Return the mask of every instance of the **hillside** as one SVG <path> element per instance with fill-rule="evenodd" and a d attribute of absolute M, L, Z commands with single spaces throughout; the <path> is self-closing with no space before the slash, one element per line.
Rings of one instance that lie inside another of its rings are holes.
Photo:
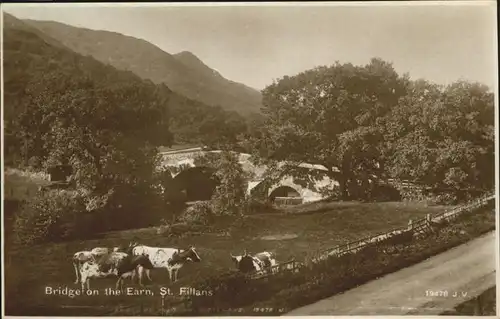
<path fill-rule="evenodd" d="M 36 28 L 29 25 L 9 14 L 4 12 L 3 17 L 3 24 L 4 28 L 23 30 L 37 35 L 46 42 L 51 45 L 61 48 L 67 48 L 60 42 L 43 32 Z"/>
<path fill-rule="evenodd" d="M 121 70 L 129 70 L 145 79 L 149 79 L 158 84 L 164 83 L 175 92 L 179 93 L 189 98 L 214 106 L 219 105 L 225 109 L 243 114 L 259 112 L 261 103 L 261 94 L 256 90 L 239 83 L 228 80 L 205 64 L 191 52 L 183 52 L 173 55 L 163 51 L 154 45 L 144 40 L 113 32 L 93 30 L 75 27 L 56 22 L 46 21 L 24 20 L 26 22 L 58 40 L 72 50 L 83 55 L 89 55 L 102 62 L 113 66 Z"/>
<path fill-rule="evenodd" d="M 114 66 L 101 63 L 92 57 L 78 54 L 70 50 L 64 45 L 11 15 L 4 13 L 4 107 L 6 156 L 19 156 L 22 142 L 20 138 L 24 132 L 19 128 L 20 116 L 24 114 L 24 121 L 30 121 L 34 126 L 40 120 L 32 117 L 37 114 L 26 117 L 26 111 L 33 107 L 33 99 L 46 98 L 49 104 L 51 97 L 55 99 L 60 92 L 81 94 L 83 88 L 81 86 L 82 81 L 91 81 L 94 86 L 103 90 L 107 89 L 118 90 L 127 87 L 143 90 L 151 103 L 161 103 L 169 117 L 166 127 L 174 134 L 174 143 L 213 143 L 232 138 L 245 129 L 245 122 L 240 116 L 217 107 L 212 107 L 173 92 L 165 84 L 157 85 L 151 81 L 142 79 L 130 71 L 117 70 Z M 132 106 L 134 97 L 127 93 L 119 98 L 123 100 L 121 107 Z M 166 147 L 172 142 L 171 133 L 158 137 Z M 35 148 L 41 142 L 33 140 L 30 146 Z M 37 138 L 40 132 L 33 131 L 33 138 Z M 140 125 L 136 118 L 132 125 Z M 217 130 L 216 127 L 224 127 L 226 130 Z M 141 104 L 145 103 L 143 98 Z"/>

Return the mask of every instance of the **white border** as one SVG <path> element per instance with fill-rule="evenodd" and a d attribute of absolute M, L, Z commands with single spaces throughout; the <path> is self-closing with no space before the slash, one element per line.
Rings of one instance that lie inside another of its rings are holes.
<path fill-rule="evenodd" d="M 497 317 L 500 317 L 500 311 L 499 307 L 500 301 L 500 290 L 499 286 L 500 280 L 500 275 L 499 273 L 500 265 L 500 210 L 499 187 L 500 183 L 499 172 L 500 174 L 499 165 L 499 114 L 500 116 L 499 107 L 499 77 L 498 46 L 498 18 L 497 11 L 498 9 L 496 1 L 495 6 L 496 10 L 492 11 L 493 18 L 497 27 L 494 37 L 492 40 L 496 45 L 494 47 L 495 52 L 494 56 L 496 57 L 494 65 L 495 65 L 495 86 L 493 90 L 495 93 L 495 128 L 496 132 L 495 137 L 495 183 L 496 203 L 495 207 L 496 215 L 496 266 L 496 301 Z"/>
<path fill-rule="evenodd" d="M 119 6 L 136 7 L 246 7 L 250 6 L 255 7 L 311 7 L 318 6 L 322 7 L 327 6 L 367 7 L 378 6 L 448 6 L 470 6 L 489 5 L 496 4 L 496 1 L 488 0 L 478 0 L 462 1 L 447 0 L 445 1 L 367 1 L 346 2 L 320 1 L 284 2 L 272 2 L 268 1 L 262 2 L 188 2 L 185 3 L 181 2 L 172 3 L 164 2 L 118 2 L 108 3 L 104 2 L 72 3 L 6 3 L 2 5 L 7 8 L 10 6 L 37 7 L 50 5 L 56 7 L 115 7 Z"/>
<path fill-rule="evenodd" d="M 0 99 L 1 103 L 1 130 L 0 134 L 1 144 L 1 157 L 0 166 L 2 171 L 1 174 L 1 196 L 2 200 L 1 205 L 1 223 L 2 227 L 1 232 L 1 240 L 2 244 L 1 251 L 1 279 L 2 285 L 1 289 L 2 303 L 1 302 L 2 307 L 1 312 L 3 318 L 5 315 L 5 272 L 4 253 L 5 249 L 4 220 L 4 179 L 5 181 L 4 158 L 4 107 L 3 109 L 4 101 L 4 94 L 3 63 L 3 6 L 1 6 L 0 11 L 0 60 L 1 66 L 0 83 L 1 95 Z"/>
<path fill-rule="evenodd" d="M 4 8 L 24 6 L 22 7 L 37 7 L 50 5 L 56 7 L 115 7 L 119 6 L 136 7 L 227 7 L 292 7 L 337 6 L 360 7 L 385 6 L 441 6 L 445 5 L 454 6 L 481 6 L 481 5 L 497 7 L 497 1 L 487 1 L 480 0 L 476 1 L 401 1 L 393 2 L 389 1 L 365 2 L 323 2 L 319 1 L 303 2 L 201 2 L 179 3 L 160 3 L 156 2 L 142 3 L 125 3 L 121 2 L 111 3 L 6 3 L 2 4 L 0 9 L 1 15 L 0 20 L 1 24 L 0 29 L 0 57 L 3 67 L 3 14 Z M 496 174 L 495 178 L 496 206 L 496 268 L 500 269 L 500 221 L 499 211 L 500 207 L 499 192 L 499 132 L 499 90 L 498 86 L 499 82 L 498 69 L 498 23 L 496 14 L 497 10 L 492 11 L 497 26 L 495 36 L 492 40 L 496 43 L 495 50 L 496 83 L 492 89 L 495 95 L 495 170 Z M 4 301 L 5 292 L 4 255 L 4 232 L 2 227 L 1 237 L 2 239 L 1 260 L 2 286 L 1 294 Z M 1 187 L 2 195 L 1 214 L 3 227 L 4 209 L 3 205 L 4 183 L 4 150 L 2 146 L 0 166 L 2 170 Z M 497 283 L 497 302 L 496 306 L 497 310 L 497 317 L 500 317 L 499 300 L 500 302 L 500 289 L 498 285 L 500 281 L 500 274 L 496 271 Z M 3 108 L 4 98 L 2 93 L 1 100 L 1 113 L 2 129 L 0 134 L 2 145 L 4 145 L 3 118 Z M 372 316 L 310 316 L 316 318 L 364 318 Z M 2 317 L 5 317 L 5 303 L 6 302 L 2 302 Z M 1 92 L 3 92 L 3 68 L 2 66 L 1 83 Z M 435 316 L 411 316 L 414 318 L 426 318 Z M 18 317 L 8 316 L 15 318 L 38 318 L 36 317 Z M 390 317 L 404 318 L 408 316 L 392 316 Z M 236 317 L 239 318 L 254 318 L 252 317 Z M 74 318 L 72 317 L 58 317 L 61 318 Z M 152 318 L 164 318 L 162 317 L 149 317 Z M 494 317 L 481 317 L 484 318 L 496 318 Z M 464 315 L 459 318 L 466 318 Z M 90 318 L 100 318 L 98 317 L 87 317 Z"/>

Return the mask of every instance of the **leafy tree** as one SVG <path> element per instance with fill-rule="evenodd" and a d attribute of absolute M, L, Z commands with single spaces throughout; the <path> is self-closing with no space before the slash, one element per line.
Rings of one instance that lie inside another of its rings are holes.
<path fill-rule="evenodd" d="M 129 72 L 118 71 L 91 58 L 78 55 L 62 47 L 53 46 L 42 39 L 36 34 L 13 28 L 7 28 L 4 39 L 5 57 L 5 79 L 6 103 L 9 143 L 9 153 L 20 153 L 34 166 L 41 168 L 57 164 L 70 164 L 73 168 L 73 177 L 80 186 L 106 193 L 109 186 L 122 183 L 129 184 L 150 181 L 152 172 L 153 160 L 157 145 L 168 145 L 173 141 L 169 128 L 169 118 L 168 105 L 172 92 L 163 85 L 156 86 L 151 81 L 144 81 Z"/>
<path fill-rule="evenodd" d="M 385 155 L 388 173 L 394 178 L 414 180 L 437 189 L 492 189 L 494 181 L 494 96 L 484 85 L 460 81 L 445 87 L 436 85 L 423 80 L 419 80 L 411 83 L 408 95 L 403 97 L 395 108 L 383 120 L 385 140 Z"/>
<path fill-rule="evenodd" d="M 330 177 L 339 181 L 342 198 L 364 196 L 360 190 L 359 180 L 366 181 L 369 176 L 380 174 L 383 168 L 382 155 L 376 146 L 383 140 L 377 119 L 387 114 L 393 106 L 397 104 L 399 98 L 405 95 L 408 81 L 407 76 L 400 77 L 390 63 L 374 57 L 366 66 L 356 66 L 337 63 L 329 67 L 324 66 L 303 72 L 293 77 L 285 76 L 263 90 L 263 111 L 266 117 L 261 136 L 253 141 L 253 150 L 263 162 L 276 161 L 286 161 L 290 163 L 305 163 L 320 164 L 327 168 Z M 286 165 L 278 170 L 282 173 L 295 175 L 300 179 L 300 170 L 290 169 L 295 165 Z"/>
<path fill-rule="evenodd" d="M 236 112 L 229 112 L 225 111 L 221 108 L 216 108 L 211 110 L 211 111 L 199 125 L 198 130 L 200 140 L 203 144 L 215 149 L 233 150 L 236 146 L 238 142 L 238 135 L 244 133 L 247 129 L 245 120 Z"/>
<path fill-rule="evenodd" d="M 217 216 L 226 215 L 242 215 L 245 208 L 245 201 L 247 186 L 247 176 L 239 162 L 237 153 L 226 151 L 204 154 L 195 159 L 195 165 L 210 167 L 214 172 L 214 178 L 218 184 L 211 199 L 212 212 Z"/>
<path fill-rule="evenodd" d="M 237 113 L 223 110 L 221 107 L 207 105 L 173 94 L 169 103 L 169 109 L 171 114 L 170 125 L 171 130 L 175 136 L 175 142 L 179 144 L 185 144 L 198 143 L 216 148 L 231 148 L 235 143 L 235 138 L 240 134 L 245 132 L 246 128 L 245 122 L 243 117 Z"/>
<path fill-rule="evenodd" d="M 80 189 L 87 189 L 85 197 L 91 201 L 91 216 L 100 232 L 107 230 L 112 226 L 119 228 L 146 226 L 154 220 L 153 212 L 159 211 L 159 199 L 154 188 L 154 158 L 160 145 L 170 146 L 172 138 L 169 128 L 170 116 L 169 107 L 173 94 L 165 85 L 156 85 L 149 81 L 144 81 L 130 72 L 119 71 L 92 58 L 79 55 L 61 46 L 55 46 L 45 41 L 38 35 L 28 31 L 14 28 L 6 28 L 4 34 L 4 69 L 6 97 L 5 101 L 9 141 L 7 157 L 17 153 L 32 166 L 42 169 L 55 164 L 72 165 L 73 171 L 72 178 Z M 138 219 L 147 225 L 137 225 Z"/>
<path fill-rule="evenodd" d="M 164 106 L 154 91 L 145 86 L 132 85 L 115 88 L 97 88 L 92 81 L 83 79 L 78 85 L 81 89 L 72 88 L 61 92 L 45 92 L 32 96 L 31 107 L 26 109 L 20 116 L 20 125 L 23 131 L 28 133 L 26 139 L 38 142 L 38 151 L 34 155 L 46 166 L 58 164 L 70 164 L 74 169 L 74 177 L 79 185 L 89 188 L 99 187 L 119 178 L 128 183 L 142 181 L 151 176 L 155 147 L 165 141 L 164 137 L 169 135 Z M 41 119 L 36 122 L 32 119 Z"/>

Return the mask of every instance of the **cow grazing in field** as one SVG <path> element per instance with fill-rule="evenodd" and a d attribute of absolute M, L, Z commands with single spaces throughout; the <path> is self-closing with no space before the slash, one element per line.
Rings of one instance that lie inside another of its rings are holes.
<path fill-rule="evenodd" d="M 231 257 L 236 266 L 240 271 L 246 273 L 251 272 L 268 271 L 266 272 L 274 271 L 277 264 L 274 254 L 266 251 L 253 255 L 255 256 L 250 255 L 245 251 L 243 255 L 239 256 L 235 256 L 231 255 Z"/>
<path fill-rule="evenodd" d="M 188 262 L 200 262 L 201 258 L 192 246 L 185 250 L 173 248 L 169 248 L 153 247 L 141 245 L 137 245 L 131 249 L 134 256 L 143 255 L 147 256 L 155 268 L 166 268 L 169 274 L 170 282 L 176 282 L 178 277 L 178 271 Z M 148 277 L 149 277 L 149 269 L 144 269 Z"/>
<path fill-rule="evenodd" d="M 89 251 L 81 251 L 77 252 L 73 255 L 72 260 L 75 272 L 76 277 L 75 284 L 79 283 L 79 277 L 81 265 L 86 262 L 100 257 L 101 256 L 111 253 L 111 251 L 117 251 L 119 247 L 116 247 L 112 250 L 106 247 L 96 247 Z"/>
<path fill-rule="evenodd" d="M 92 258 L 81 265 L 80 270 L 80 280 L 83 291 L 86 283 L 87 289 L 90 289 L 90 279 L 94 279 L 114 277 L 119 277 L 115 288 L 121 290 L 123 287 L 123 279 L 131 277 L 137 272 L 139 273 L 139 281 L 142 287 L 142 277 L 143 269 L 152 269 L 153 266 L 149 259 L 145 255 L 134 256 L 121 252 L 114 251 L 96 258 Z"/>
<path fill-rule="evenodd" d="M 139 283 L 142 287 L 142 281 L 144 274 L 145 273 L 150 282 L 152 280 L 150 276 L 150 269 L 147 269 L 143 267 L 138 267 L 134 273 L 133 271 L 131 278 L 132 282 L 136 281 L 135 280 L 136 275 L 139 279 Z M 120 245 L 119 247 L 115 247 L 114 251 L 117 252 L 123 252 L 127 254 L 128 255 L 134 256 L 133 253 L 133 248 L 135 248 L 138 244 L 134 242 L 132 242 L 125 248 Z"/>

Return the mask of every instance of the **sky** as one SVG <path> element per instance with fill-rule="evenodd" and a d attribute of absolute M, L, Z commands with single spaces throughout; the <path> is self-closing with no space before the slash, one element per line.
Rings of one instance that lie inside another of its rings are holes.
<path fill-rule="evenodd" d="M 137 4 L 133 6 L 129 4 L 3 4 L 3 10 L 21 19 L 51 20 L 91 29 L 112 31 L 143 39 L 172 54 L 184 51 L 191 51 L 209 66 L 222 74 L 225 78 L 251 86 L 259 90 L 285 75 L 290 76 L 314 67 L 333 64 L 337 61 L 359 65 L 367 64 L 372 57 L 379 57 L 392 63 L 399 74 L 408 72 L 413 79 L 422 78 L 441 84 L 447 84 L 460 79 L 482 82 L 494 89 L 497 82 L 497 46 L 496 1 L 457 2 L 451 5 L 416 2 L 410 4 L 401 2 L 378 5 L 371 3 L 320 4 L 312 5 L 273 4 L 263 5 L 236 3 L 225 4 L 153 5 Z"/>

